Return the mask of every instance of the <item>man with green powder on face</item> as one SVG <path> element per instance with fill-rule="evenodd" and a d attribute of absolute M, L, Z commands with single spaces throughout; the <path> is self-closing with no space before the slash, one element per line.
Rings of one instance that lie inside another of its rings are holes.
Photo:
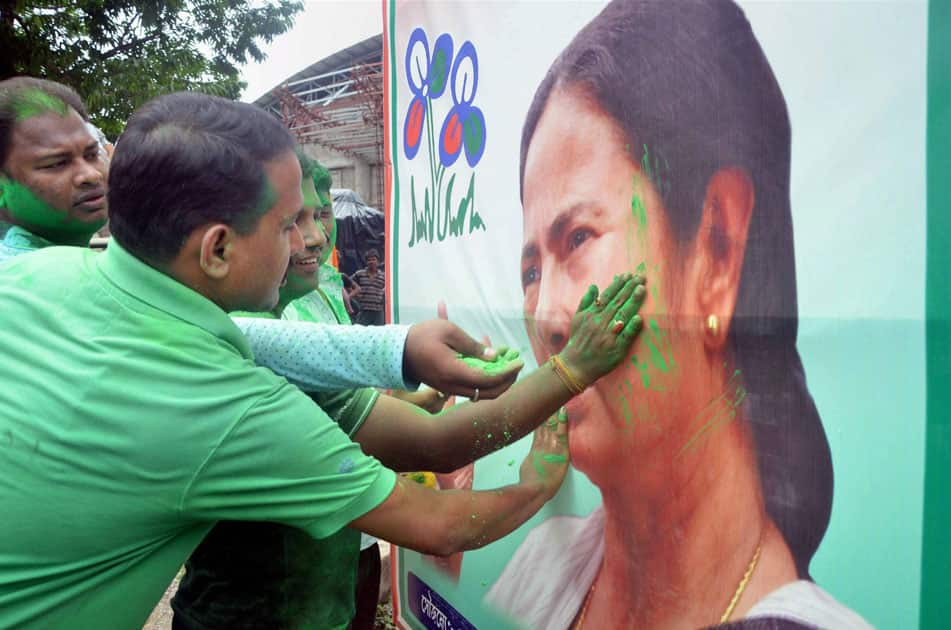
<path fill-rule="evenodd" d="M 10 225 L 0 244 L 0 261 L 15 255 L 54 244 L 87 245 L 92 235 L 106 222 L 106 179 L 109 165 L 100 152 L 98 141 L 87 130 L 88 114 L 78 94 L 66 85 L 30 77 L 15 77 L 0 82 L 0 220 Z"/>
<path fill-rule="evenodd" d="M 357 432 L 359 447 L 316 405 L 288 382 L 252 364 L 250 347 L 225 311 L 273 309 L 291 257 L 304 248 L 297 222 L 302 202 L 300 171 L 289 132 L 261 109 L 202 95 L 177 94 L 159 98 L 135 112 L 117 148 L 111 168 L 110 209 L 114 241 L 103 255 L 79 248 L 51 248 L 5 262 L 0 275 L 0 343 L 6 357 L 0 368 L 0 488 L 0 627 L 139 628 L 182 562 L 217 521 L 275 522 L 323 539 L 348 525 L 425 553 L 447 554 L 488 544 L 523 524 L 557 489 L 566 473 L 567 424 L 541 425 L 515 485 L 488 492 L 436 492 L 397 478 L 380 462 L 398 468 L 453 468 L 532 428 L 512 423 L 513 416 L 542 420 L 579 391 L 623 361 L 641 325 L 636 313 L 645 292 L 629 273 L 618 277 L 601 295 L 592 286 L 575 315 L 568 344 L 558 360 L 537 370 L 497 399 L 468 406 L 480 412 L 478 424 L 396 420 L 381 397 Z M 387 422 L 372 420 L 381 411 Z"/>
<path fill-rule="evenodd" d="M 360 532 L 347 527 L 326 538 L 317 541 L 298 529 L 276 523 L 219 522 L 192 554 L 172 606 L 175 612 L 172 630 L 210 630 L 238 628 L 294 629 L 299 628 L 344 629 L 355 620 L 354 588 L 360 554 Z M 523 407 L 518 400 L 533 396 L 548 396 L 562 386 L 561 382 L 520 382 L 494 401 L 456 406 L 436 417 L 407 402 L 364 388 L 312 395 L 314 400 L 365 452 L 398 471 L 425 469 L 450 471 L 525 435 L 544 419 L 535 407 Z M 260 317 L 294 317 L 316 322 L 335 316 L 321 284 L 324 276 L 317 268 L 330 247 L 324 225 L 318 221 L 320 201 L 309 174 L 316 166 L 297 150 L 303 174 L 301 193 L 305 202 L 295 222 L 303 238 L 304 248 L 290 257 L 286 284 L 281 288 L 275 307 Z M 643 286 L 632 299 L 638 306 L 643 296 Z M 484 364 L 484 369 L 492 370 L 495 364 Z"/>
<path fill-rule="evenodd" d="M 347 527 L 320 541 L 297 529 L 270 523 L 224 522 L 217 524 L 188 559 L 185 575 L 172 602 L 174 630 L 247 627 L 345 628 L 354 616 L 354 591 L 357 578 L 357 562 L 361 534 Z M 338 287 L 324 285 L 341 276 L 328 261 L 335 233 L 329 185 L 329 172 L 297 150 L 302 175 L 303 206 L 296 222 L 305 247 L 290 258 L 285 284 L 280 289 L 277 305 L 270 312 L 233 314 L 323 323 L 349 323 Z M 312 399 L 350 436 L 361 426 L 378 398 L 376 389 L 361 388 L 313 394 Z"/>

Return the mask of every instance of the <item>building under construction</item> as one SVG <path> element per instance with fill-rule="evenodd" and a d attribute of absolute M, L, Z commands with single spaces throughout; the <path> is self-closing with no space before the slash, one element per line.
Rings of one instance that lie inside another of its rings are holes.
<path fill-rule="evenodd" d="M 335 53 L 288 78 L 254 103 L 281 118 L 310 156 L 319 160 L 332 174 L 334 187 L 354 189 L 370 206 L 382 209 L 384 199 L 383 170 L 383 98 L 382 33 Z"/>

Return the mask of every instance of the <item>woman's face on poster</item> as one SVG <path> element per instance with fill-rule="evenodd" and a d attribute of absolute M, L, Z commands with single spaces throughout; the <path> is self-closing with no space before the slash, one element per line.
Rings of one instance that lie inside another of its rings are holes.
<path fill-rule="evenodd" d="M 648 277 L 649 295 L 641 312 L 646 326 L 626 362 L 568 405 L 572 462 L 598 485 L 617 477 L 618 466 L 631 466 L 631 456 L 661 442 L 671 422 L 680 419 L 688 403 L 681 391 L 702 376 L 684 367 L 704 363 L 695 353 L 702 352 L 674 322 L 682 318 L 672 316 L 693 310 L 688 296 L 691 290 L 681 278 L 671 285 L 671 271 L 682 266 L 671 261 L 671 253 L 691 250 L 676 247 L 668 233 L 663 205 L 649 174 L 642 168 L 644 147 L 631 148 L 615 122 L 589 99 L 574 91 L 553 90 L 534 134 L 525 161 L 523 192 L 524 231 L 521 270 L 526 322 L 534 354 L 540 364 L 562 349 L 569 338 L 569 322 L 583 293 L 592 283 L 605 288 L 616 274 L 638 270 Z"/>

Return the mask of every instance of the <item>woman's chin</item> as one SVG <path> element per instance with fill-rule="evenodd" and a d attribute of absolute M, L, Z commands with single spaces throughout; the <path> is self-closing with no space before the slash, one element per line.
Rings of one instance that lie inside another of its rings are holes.
<path fill-rule="evenodd" d="M 595 453 L 592 452 L 592 446 L 598 443 L 598 433 L 600 429 L 597 417 L 603 410 L 599 404 L 599 398 L 594 388 L 591 388 L 574 398 L 566 404 L 569 428 L 569 453 L 573 466 L 580 471 L 585 472 Z"/>
<path fill-rule="evenodd" d="M 593 388 L 590 388 L 580 395 L 573 398 L 565 405 L 570 429 L 574 429 L 582 423 L 586 417 L 590 416 L 593 402 L 596 396 Z"/>

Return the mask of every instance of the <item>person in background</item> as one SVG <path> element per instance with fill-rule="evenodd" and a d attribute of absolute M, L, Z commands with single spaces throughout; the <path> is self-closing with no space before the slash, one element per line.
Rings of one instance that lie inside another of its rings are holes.
<path fill-rule="evenodd" d="M 356 285 L 355 291 L 351 292 L 350 297 L 358 299 L 361 307 L 357 317 L 357 323 L 363 325 L 382 325 L 384 321 L 385 279 L 384 275 L 379 269 L 379 252 L 375 249 L 369 249 L 365 256 L 366 267 L 353 274 L 352 278 Z"/>

